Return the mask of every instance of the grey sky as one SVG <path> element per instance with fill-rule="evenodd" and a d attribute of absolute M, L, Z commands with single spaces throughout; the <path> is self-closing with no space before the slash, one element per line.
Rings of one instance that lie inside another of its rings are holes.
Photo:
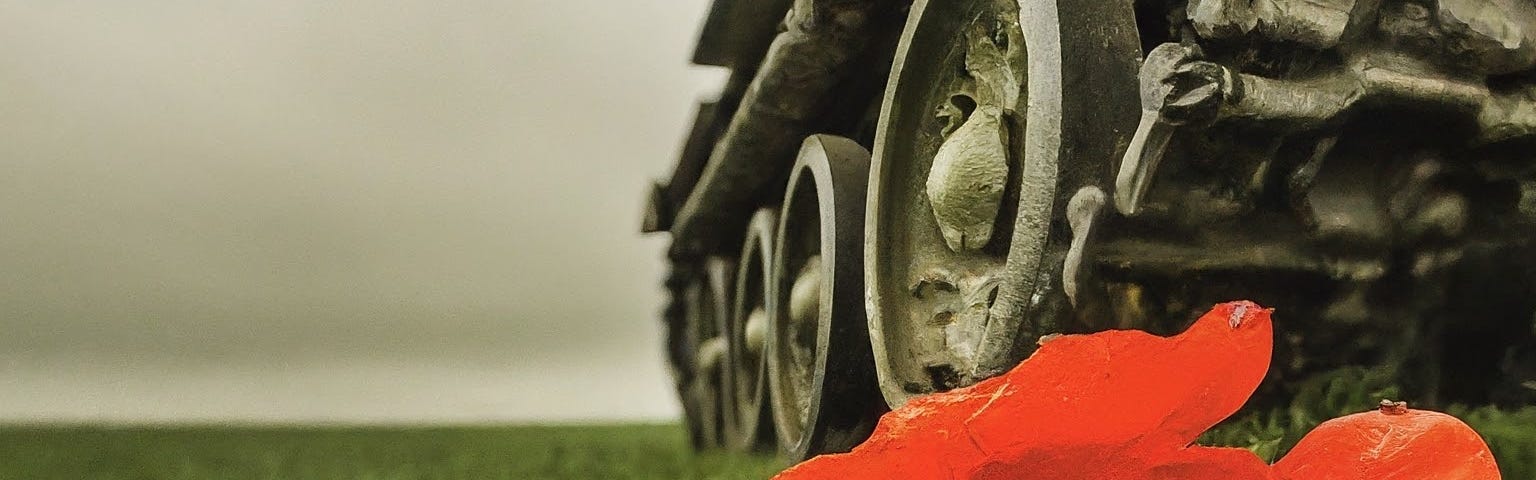
<path fill-rule="evenodd" d="M 484 0 L 0 1 L 0 421 L 499 421 L 670 418 L 676 413 L 660 355 L 660 243 L 634 234 L 646 180 L 667 172 L 696 98 L 715 89 L 721 73 L 686 65 L 707 0 Z"/>

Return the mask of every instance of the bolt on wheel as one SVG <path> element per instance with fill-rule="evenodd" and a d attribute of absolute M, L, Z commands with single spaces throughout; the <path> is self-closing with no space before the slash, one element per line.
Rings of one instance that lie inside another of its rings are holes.
<path fill-rule="evenodd" d="M 768 365 L 771 406 L 780 447 L 790 459 L 798 461 L 822 453 L 847 451 L 867 437 L 883 407 L 875 387 L 863 301 L 863 208 L 868 168 L 868 152 L 849 139 L 816 134 L 805 141 L 790 177 L 772 255 L 771 290 L 769 309 Z"/>

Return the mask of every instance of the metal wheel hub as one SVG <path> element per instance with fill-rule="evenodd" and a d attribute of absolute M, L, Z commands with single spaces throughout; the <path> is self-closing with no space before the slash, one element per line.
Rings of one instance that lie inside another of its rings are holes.
<path fill-rule="evenodd" d="M 872 341 L 883 394 L 893 408 L 916 396 L 971 384 L 1018 362 L 1038 335 L 1068 330 L 1072 311 L 1062 292 L 1062 262 L 1072 242 L 1072 226 L 1061 216 L 1072 193 L 1106 180 L 1125 123 L 1136 120 L 1135 74 L 1140 52 L 1130 3 L 1069 0 L 918 0 L 912 7 L 887 87 L 875 144 L 868 211 L 867 278 Z M 1066 58 L 1064 51 L 1094 52 Z M 1113 114 L 1128 109 L 1131 116 Z"/>

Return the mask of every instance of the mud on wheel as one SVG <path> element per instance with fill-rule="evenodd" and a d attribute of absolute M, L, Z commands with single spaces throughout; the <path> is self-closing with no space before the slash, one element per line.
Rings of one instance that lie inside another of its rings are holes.
<path fill-rule="evenodd" d="M 1015 0 L 918 1 L 911 9 L 886 89 L 875 147 L 868 210 L 867 276 L 872 340 L 884 397 L 894 407 L 912 397 L 968 384 L 1012 366 L 1027 353 L 1038 335 L 1071 329 L 1070 290 L 1074 279 L 1062 274 L 1076 234 L 1080 243 L 1088 233 L 1071 225 L 1068 204 L 1077 195 L 1079 208 L 1102 204 L 1103 192 L 1082 189 L 1109 176 L 1116 150 L 1135 125 L 1135 76 L 1139 53 L 1135 17 L 1128 2 Z"/>

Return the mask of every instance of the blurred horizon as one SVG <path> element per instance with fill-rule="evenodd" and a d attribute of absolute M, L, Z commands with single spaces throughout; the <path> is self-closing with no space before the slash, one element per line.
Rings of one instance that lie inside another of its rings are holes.
<path fill-rule="evenodd" d="M 661 353 L 662 242 L 636 233 L 649 180 L 668 174 L 698 98 L 713 95 L 724 73 L 687 64 L 708 0 L 658 2 L 427 0 L 308 2 L 297 0 L 194 2 L 188 0 L 0 2 L 0 272 L 0 423 L 503 423 L 667 421 L 679 415 Z"/>

